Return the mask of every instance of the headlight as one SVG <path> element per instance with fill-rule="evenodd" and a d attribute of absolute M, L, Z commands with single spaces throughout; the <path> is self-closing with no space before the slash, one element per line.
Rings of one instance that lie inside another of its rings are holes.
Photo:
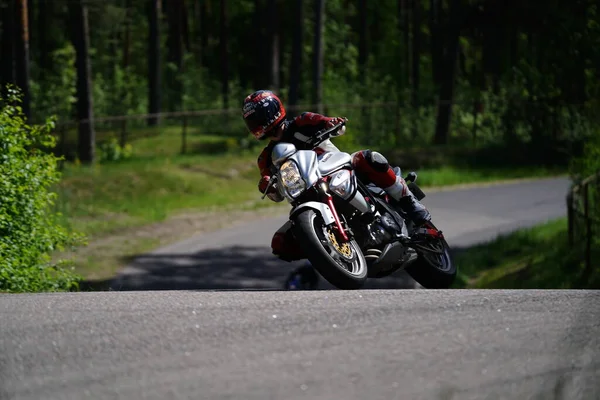
<path fill-rule="evenodd" d="M 279 172 L 282 184 L 286 189 L 291 197 L 293 198 L 297 196 L 306 188 L 306 184 L 302 178 L 299 170 L 295 162 L 291 160 L 287 160 L 281 167 Z"/>
<path fill-rule="evenodd" d="M 332 191 L 338 195 L 343 198 L 347 198 L 353 193 L 354 189 L 353 181 L 351 172 L 347 169 L 343 169 L 333 175 L 329 183 L 329 187 Z"/>

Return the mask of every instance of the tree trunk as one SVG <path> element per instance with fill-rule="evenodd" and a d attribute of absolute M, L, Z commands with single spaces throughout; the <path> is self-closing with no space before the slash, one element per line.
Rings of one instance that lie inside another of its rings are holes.
<path fill-rule="evenodd" d="M 452 0 L 451 4 L 450 19 L 448 22 L 449 26 L 447 38 L 447 51 L 444 63 L 445 67 L 441 73 L 442 82 L 441 80 L 438 110 L 434 140 L 434 144 L 447 144 L 449 140 L 449 131 L 451 120 L 457 66 L 459 47 L 459 37 L 461 25 L 461 18 L 462 12 L 460 0 Z"/>
<path fill-rule="evenodd" d="M 169 69 L 167 74 L 169 93 L 169 97 L 168 106 L 170 111 L 180 111 L 182 105 L 183 83 L 182 85 L 181 75 L 183 71 L 183 55 L 184 51 L 183 47 L 182 20 L 182 0 L 169 0 L 166 11 L 168 23 L 167 54 L 167 61 L 175 65 L 175 71 Z"/>
<path fill-rule="evenodd" d="M 412 53 L 411 46 L 411 35 L 410 31 L 411 13 L 411 0 L 400 0 L 401 2 L 402 16 L 404 32 L 404 48 L 405 52 L 404 56 L 405 62 L 405 73 L 404 77 L 405 87 L 408 89 L 411 83 L 411 57 Z"/>
<path fill-rule="evenodd" d="M 203 0 L 201 8 L 200 21 L 201 27 L 200 25 L 201 39 L 201 57 L 204 64 L 207 57 L 207 52 L 209 39 L 208 18 L 207 16 L 208 12 L 208 2 Z"/>
<path fill-rule="evenodd" d="M 325 11 L 325 0 L 315 0 L 315 18 L 314 33 L 313 76 L 313 104 L 317 104 L 317 113 L 323 113 L 322 96 L 322 79 L 324 64 L 324 53 L 323 49 L 324 45 L 324 39 L 323 35 Z"/>
<path fill-rule="evenodd" d="M 419 99 L 420 95 L 420 63 L 421 41 L 421 23 L 422 21 L 420 0 L 412 0 L 412 6 L 413 17 L 412 28 L 413 41 L 412 52 L 412 106 L 414 111 L 418 110 L 420 103 Z M 415 119 L 413 126 L 413 137 L 417 137 L 418 133 L 417 120 Z"/>
<path fill-rule="evenodd" d="M 264 66 L 264 60 L 269 56 L 267 50 L 264 45 L 265 33 L 265 12 L 267 12 L 266 6 L 263 4 L 263 0 L 255 0 L 254 3 L 253 25 L 255 29 L 253 33 L 254 39 L 252 42 L 256 56 L 251 59 L 250 61 L 252 65 L 254 73 L 253 84 L 255 89 L 258 90 L 263 88 L 270 83 L 265 79 Z"/>
<path fill-rule="evenodd" d="M 131 33 L 130 35 L 131 27 L 131 23 L 130 21 L 132 13 L 132 3 L 131 5 L 132 0 L 126 0 L 125 7 L 125 13 L 124 32 L 125 30 L 123 41 L 123 45 L 122 66 L 126 70 L 130 63 L 130 51 Z"/>
<path fill-rule="evenodd" d="M 267 23 L 268 31 L 268 43 L 269 77 L 268 88 L 276 92 L 279 90 L 279 76 L 280 72 L 279 59 L 279 44 L 280 40 L 279 33 L 279 15 L 277 7 L 277 0 L 268 0 L 267 6 L 268 24 Z"/>
<path fill-rule="evenodd" d="M 190 30 L 189 25 L 187 8 L 185 0 L 181 0 L 180 16 L 181 20 L 182 41 L 186 51 L 191 51 L 190 34 Z"/>
<path fill-rule="evenodd" d="M 37 29 L 38 33 L 37 44 L 37 50 L 39 62 L 39 70 L 44 71 L 52 71 L 53 69 L 51 58 L 51 53 L 54 49 L 54 45 L 51 41 L 51 39 L 47 33 L 53 14 L 53 2 L 50 0 L 39 0 L 39 8 L 37 18 Z"/>
<path fill-rule="evenodd" d="M 229 67 L 228 44 L 228 31 L 227 0 L 221 0 L 220 5 L 220 40 L 221 62 L 221 76 L 222 86 L 223 108 L 228 109 L 229 91 Z"/>
<path fill-rule="evenodd" d="M 23 114 L 30 119 L 30 89 L 29 85 L 30 77 L 29 40 L 29 21 L 27 0 L 16 0 L 16 13 L 15 17 L 16 29 L 15 69 L 16 75 L 16 83 L 23 93 L 22 104 Z"/>
<path fill-rule="evenodd" d="M 300 86 L 302 67 L 303 21 L 303 0 L 295 0 L 294 20 L 295 20 L 290 69 L 290 86 L 288 103 L 290 108 L 290 116 L 296 116 L 298 111 L 293 109 L 298 104 L 300 97 Z"/>
<path fill-rule="evenodd" d="M 439 89 L 441 79 L 440 76 L 441 72 L 444 67 L 443 62 L 444 53 L 442 44 L 443 42 L 443 38 L 440 28 L 440 0 L 430 0 L 430 24 L 431 46 L 430 50 L 431 52 L 432 72 L 432 76 L 434 84 L 434 89 Z"/>
<path fill-rule="evenodd" d="M 364 85 L 366 84 L 367 62 L 368 57 L 367 38 L 367 0 L 359 0 L 358 10 L 359 26 L 359 35 L 358 58 L 360 81 L 363 86 L 361 89 L 364 90 Z"/>
<path fill-rule="evenodd" d="M 83 0 L 79 0 L 69 5 L 71 23 L 73 24 L 72 40 L 76 53 L 77 85 L 77 114 L 79 122 L 78 149 L 79 160 L 83 163 L 88 164 L 95 162 L 95 135 L 93 117 L 93 107 L 91 69 L 89 55 L 89 32 L 87 7 L 84 5 Z"/>
<path fill-rule="evenodd" d="M 0 84 L 14 83 L 16 82 L 14 62 L 15 64 L 15 18 L 12 17 L 15 15 L 14 1 L 9 1 L 5 8 L 1 9 L 0 16 L 2 24 L 2 35 L 0 45 L 0 73 Z"/>
<path fill-rule="evenodd" d="M 160 44 L 160 16 L 161 12 L 159 0 L 148 0 L 147 4 L 148 8 L 148 22 L 149 30 L 148 53 L 148 114 L 156 114 L 161 112 L 161 67 Z M 154 126 L 159 123 L 159 116 L 148 118 L 148 125 Z"/>

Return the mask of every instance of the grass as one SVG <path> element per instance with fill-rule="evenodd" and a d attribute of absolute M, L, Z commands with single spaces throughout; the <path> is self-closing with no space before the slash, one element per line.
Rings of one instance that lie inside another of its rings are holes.
<path fill-rule="evenodd" d="M 417 170 L 418 177 L 417 182 L 420 187 L 427 187 L 452 186 L 464 184 L 483 183 L 497 182 L 506 180 L 530 178 L 538 178 L 561 175 L 565 172 L 557 168 L 537 167 L 533 168 L 529 167 L 506 167 L 501 169 L 497 168 L 480 168 L 476 169 L 470 168 L 451 166 L 442 166 L 438 168 L 422 168 Z M 405 175 L 410 171 L 405 169 L 402 173 Z"/>
<path fill-rule="evenodd" d="M 232 215 L 233 210 L 241 209 L 252 215 L 274 204 L 268 200 L 261 200 L 257 187 L 259 176 L 256 159 L 263 143 L 245 143 L 243 138 L 203 135 L 196 129 L 188 129 L 186 155 L 181 154 L 181 129 L 177 127 L 166 127 L 158 134 L 151 132 L 133 142 L 133 155 L 131 159 L 98 164 L 90 167 L 72 163 L 65 163 L 62 182 L 57 186 L 58 195 L 57 210 L 62 213 L 64 225 L 87 236 L 91 245 L 79 251 L 75 257 L 76 270 L 87 278 L 99 279 L 109 277 L 127 262 L 126 257 L 143 252 L 177 239 L 178 235 L 191 234 L 208 223 L 205 213 L 217 210 L 227 210 L 227 215 Z M 446 166 L 437 168 L 425 167 L 417 170 L 419 186 L 425 187 L 488 182 L 500 180 L 555 175 L 562 171 L 539 168 L 474 169 Z M 187 230 L 160 229 L 179 216 L 183 216 L 194 222 Z M 351 146 L 347 151 L 356 150 L 356 146 Z"/>
<path fill-rule="evenodd" d="M 204 209 L 249 201 L 256 197 L 256 172 L 250 158 L 231 155 L 211 156 L 206 155 L 197 157 L 141 159 L 90 167 L 68 165 L 64 171 L 62 180 L 57 189 L 59 194 L 58 209 L 65 216 L 65 223 L 72 228 L 91 236 L 101 236 L 123 228 L 142 225 L 162 220 L 176 212 L 191 209 Z"/>
<path fill-rule="evenodd" d="M 256 165 L 256 153 L 245 151 L 216 155 L 206 155 L 142 158 L 87 167 L 68 164 L 63 172 L 63 178 L 57 189 L 59 194 L 58 209 L 65 216 L 65 224 L 92 237 L 101 236 L 126 227 L 138 226 L 163 220 L 177 212 L 189 210 L 208 209 L 252 202 L 262 205 L 257 187 L 259 175 Z M 556 171 L 542 169 L 514 169 L 501 172 L 490 170 L 469 170 L 446 166 L 436 169 L 425 169 L 417 171 L 419 175 L 418 182 L 423 188 L 438 186 L 498 181 L 504 179 L 547 176 Z"/>
<path fill-rule="evenodd" d="M 596 267 L 590 276 L 583 276 L 583 251 L 577 251 L 567 244 L 567 218 L 559 218 L 539 225 L 502 236 L 493 241 L 458 252 L 455 259 L 459 269 L 458 279 L 455 283 L 456 288 L 532 289 L 561 289 L 584 288 L 600 288 L 600 268 Z M 597 243 L 593 260 L 600 261 L 600 243 Z"/>

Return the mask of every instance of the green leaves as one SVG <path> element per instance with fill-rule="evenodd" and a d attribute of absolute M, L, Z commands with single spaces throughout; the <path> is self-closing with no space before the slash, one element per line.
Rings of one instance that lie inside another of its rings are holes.
<path fill-rule="evenodd" d="M 51 255 L 54 250 L 81 243 L 82 238 L 66 231 L 57 221 L 52 209 L 56 195 L 49 189 L 60 180 L 60 174 L 57 169 L 57 157 L 44 151 L 40 148 L 52 148 L 56 142 L 50 133 L 54 122 L 49 120 L 42 126 L 27 126 L 18 105 L 20 100 L 19 93 L 15 88 L 9 86 L 7 99 L 0 99 L 0 175 L 2 179 L 0 183 L 0 291 L 21 292 L 69 290 L 76 288 L 79 277 L 61 267 L 63 261 L 51 262 Z"/>

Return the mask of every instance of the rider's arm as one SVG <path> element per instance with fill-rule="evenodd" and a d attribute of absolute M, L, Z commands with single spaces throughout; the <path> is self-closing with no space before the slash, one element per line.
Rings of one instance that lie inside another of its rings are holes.
<path fill-rule="evenodd" d="M 308 138 L 316 134 L 317 132 L 336 124 L 342 119 L 338 117 L 328 117 L 324 115 L 310 112 L 304 112 L 293 120 L 294 127 L 292 129 Z M 341 151 L 328 139 L 321 143 L 318 147 L 326 151 Z M 344 126 L 341 131 L 340 131 L 342 135 L 345 130 Z M 340 134 L 336 135 L 340 137 Z"/>
<path fill-rule="evenodd" d="M 271 157 L 271 153 L 273 146 L 270 144 L 264 148 L 258 156 L 257 163 L 261 176 L 270 176 L 271 174 L 270 167 L 272 163 Z"/>

